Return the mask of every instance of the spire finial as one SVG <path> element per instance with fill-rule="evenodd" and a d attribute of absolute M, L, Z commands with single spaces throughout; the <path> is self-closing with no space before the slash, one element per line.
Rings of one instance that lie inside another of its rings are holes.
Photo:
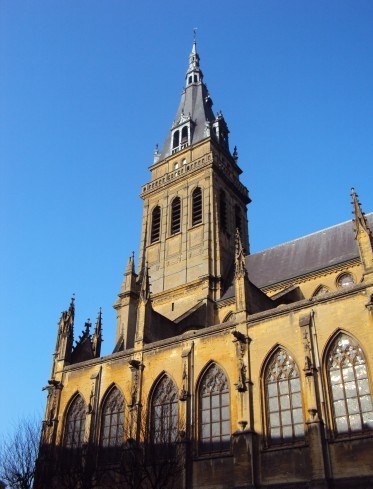
<path fill-rule="evenodd" d="M 197 30 L 199 28 L 195 27 L 193 29 L 193 36 L 194 44 L 196 44 Z"/>

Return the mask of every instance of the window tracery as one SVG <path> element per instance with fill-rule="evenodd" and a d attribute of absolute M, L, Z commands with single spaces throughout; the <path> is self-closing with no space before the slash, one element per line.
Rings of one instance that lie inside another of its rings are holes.
<path fill-rule="evenodd" d="M 373 429 L 373 409 L 365 358 L 364 354 L 358 343 L 346 334 L 340 334 L 333 343 L 330 349 L 327 360 L 327 367 L 332 409 L 335 426 L 337 434 L 356 432 Z"/>
<path fill-rule="evenodd" d="M 298 368 L 292 357 L 283 349 L 283 348 L 279 348 L 275 353 L 266 369 L 265 376 L 265 388 L 268 438 L 271 443 L 278 443 L 291 442 L 304 438 L 304 427 L 300 380 Z"/>
<path fill-rule="evenodd" d="M 119 389 L 113 388 L 105 400 L 102 411 L 101 426 L 101 447 L 117 447 L 121 446 L 123 442 L 124 424 L 124 399 Z"/>
<path fill-rule="evenodd" d="M 228 450 L 230 446 L 230 416 L 228 380 L 221 368 L 217 364 L 212 364 L 205 373 L 202 379 L 199 390 L 199 439 L 201 452 L 208 453 L 219 451 Z"/>
<path fill-rule="evenodd" d="M 173 380 L 166 375 L 164 375 L 156 387 L 153 394 L 151 402 L 151 423 L 152 439 L 154 443 L 159 444 L 171 443 L 176 441 L 178 432 L 178 392 Z"/>
<path fill-rule="evenodd" d="M 83 398 L 78 394 L 73 401 L 68 409 L 66 420 L 65 428 L 64 443 L 65 448 L 74 449 L 80 449 L 84 441 L 85 426 L 86 418 L 86 406 Z"/>

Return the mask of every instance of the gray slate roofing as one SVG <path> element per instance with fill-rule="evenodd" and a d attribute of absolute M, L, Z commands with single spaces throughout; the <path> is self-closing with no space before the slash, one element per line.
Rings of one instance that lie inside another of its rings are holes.
<path fill-rule="evenodd" d="M 250 280 L 257 286 L 261 288 L 335 265 L 359 257 L 359 253 L 352 220 L 331 227 L 280 245 L 246 256 L 246 264 Z M 373 230 L 373 212 L 366 215 L 369 227 Z"/>
<path fill-rule="evenodd" d="M 199 56 L 196 49 L 196 43 L 194 40 L 192 51 L 189 57 L 189 67 L 187 72 L 187 76 L 196 74 L 198 78 L 198 83 L 188 84 L 183 90 L 180 103 L 172 126 L 165 141 L 159 156 L 160 161 L 171 155 L 171 144 L 172 128 L 179 124 L 185 118 L 190 117 L 193 122 L 192 126 L 194 127 L 191 136 L 190 144 L 195 144 L 207 137 L 206 130 L 206 121 L 211 123 L 215 121 L 215 116 L 211 108 L 212 102 L 206 86 L 203 82 L 203 75 L 199 65 Z"/>
<path fill-rule="evenodd" d="M 206 138 L 205 128 L 206 126 L 206 121 L 213 122 L 215 117 L 209 103 L 207 103 L 208 92 L 206 86 L 202 81 L 198 84 L 194 84 L 190 85 L 184 89 L 174 122 L 178 123 L 182 115 L 186 116 L 190 116 L 195 125 L 191 140 L 191 144 L 195 144 L 200 141 Z M 171 135 L 172 131 L 170 129 L 160 154 L 160 160 L 162 160 L 171 154 Z"/>

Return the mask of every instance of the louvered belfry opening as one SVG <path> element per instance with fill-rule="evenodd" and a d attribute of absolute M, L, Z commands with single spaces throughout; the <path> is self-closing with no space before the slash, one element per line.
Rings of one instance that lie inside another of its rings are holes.
<path fill-rule="evenodd" d="M 200 187 L 198 187 L 193 191 L 192 198 L 192 226 L 199 225 L 202 221 L 202 192 Z"/>
<path fill-rule="evenodd" d="M 179 197 L 177 197 L 173 200 L 171 208 L 171 235 L 173 235 L 179 232 L 180 232 L 181 222 L 181 201 Z"/>
<path fill-rule="evenodd" d="M 160 207 L 156 206 L 153 211 L 152 214 L 151 238 L 151 243 L 153 243 L 160 240 L 160 222 L 161 214 Z"/>

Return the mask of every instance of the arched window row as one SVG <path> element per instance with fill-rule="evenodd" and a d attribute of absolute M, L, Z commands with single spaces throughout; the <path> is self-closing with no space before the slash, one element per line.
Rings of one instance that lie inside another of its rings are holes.
<path fill-rule="evenodd" d="M 192 227 L 199 225 L 203 222 L 203 196 L 201 187 L 196 187 L 191 194 L 191 215 L 190 220 Z M 182 221 L 182 199 L 177 195 L 172 201 L 170 207 L 170 228 L 169 235 L 175 235 L 181 231 Z M 151 212 L 150 237 L 150 244 L 158 242 L 161 236 L 161 227 L 162 217 L 161 208 L 158 204 Z"/>
<path fill-rule="evenodd" d="M 340 333 L 330 342 L 325 355 L 325 370 L 332 427 L 336 436 L 356 434 L 373 429 L 373 411 L 371 391 L 364 352 L 356 340 L 345 333 Z M 303 441 L 305 437 L 305 418 L 299 367 L 290 353 L 282 347 L 278 347 L 268 358 L 262 373 L 265 435 L 268 445 L 285 444 Z M 196 430 L 199 452 L 203 454 L 230 450 L 231 429 L 229 380 L 223 370 L 217 363 L 211 363 L 202 374 L 197 386 L 196 399 Z M 179 398 L 177 386 L 168 375 L 164 374 L 156 383 L 149 398 L 148 421 L 153 443 L 162 444 L 176 441 L 180 427 L 178 415 Z M 125 400 L 119 389 L 114 386 L 104 398 L 98 419 L 100 424 L 99 431 L 99 439 L 101 447 L 119 447 L 124 443 L 125 433 Z M 77 393 L 66 410 L 63 444 L 66 448 L 79 449 L 84 444 L 87 406 L 81 395 Z"/>

